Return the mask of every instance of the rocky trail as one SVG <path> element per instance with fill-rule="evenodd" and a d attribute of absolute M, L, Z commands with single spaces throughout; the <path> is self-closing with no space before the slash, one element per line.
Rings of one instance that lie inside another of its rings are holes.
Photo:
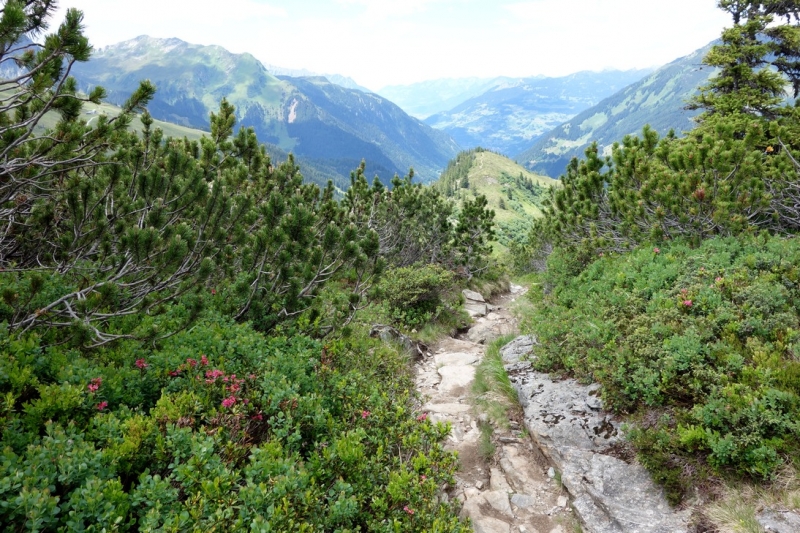
<path fill-rule="evenodd" d="M 660 488 L 655 485 L 646 471 L 624 452 L 619 420 L 602 408 L 598 385 L 582 385 L 570 379 L 558 380 L 533 370 L 529 357 L 537 339 L 529 336 L 519 336 L 500 350 L 504 366 L 522 408 L 520 419 L 494 425 L 491 440 L 495 448 L 494 454 L 481 453 L 481 426 L 491 422 L 475 408 L 472 389 L 477 367 L 484 356 L 486 344 L 501 336 L 518 333 L 516 320 L 509 307 L 526 292 L 524 288 L 512 285 L 510 293 L 487 304 L 478 293 L 465 291 L 466 308 L 475 319 L 469 331 L 458 338 L 446 338 L 433 347 L 433 355 L 418 359 L 416 384 L 425 402 L 421 409 L 434 421 L 449 422 L 452 428 L 447 447 L 458 452 L 461 465 L 454 488 L 445 497 L 458 499 L 462 505 L 462 518 L 471 518 L 475 533 L 686 533 L 691 531 L 689 511 L 671 510 Z"/>
<path fill-rule="evenodd" d="M 477 367 L 485 352 L 485 344 L 498 337 L 517 332 L 516 321 L 508 307 L 517 298 L 525 294 L 522 287 L 512 286 L 512 292 L 488 304 L 468 299 L 478 310 L 472 309 L 477 321 L 463 338 L 446 338 L 433 347 L 434 355 L 419 361 L 417 365 L 417 388 L 427 401 L 422 409 L 433 421 L 450 422 L 452 430 L 447 447 L 458 452 L 461 465 L 455 487 L 448 496 L 462 502 L 462 517 L 471 519 L 475 531 L 481 533 L 571 533 L 575 522 L 566 492 L 555 478 L 555 472 L 524 431 L 519 420 L 509 420 L 509 429 L 494 428 L 492 438 L 496 451 L 490 459 L 483 456 L 480 450 L 480 423 L 486 420 L 472 407 L 471 390 Z M 482 304 L 486 313 L 479 312 Z"/>

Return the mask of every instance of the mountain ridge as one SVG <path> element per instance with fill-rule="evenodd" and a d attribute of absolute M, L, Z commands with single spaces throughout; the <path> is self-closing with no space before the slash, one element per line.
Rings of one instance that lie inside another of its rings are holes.
<path fill-rule="evenodd" d="M 557 78 L 540 77 L 522 78 L 497 78 L 488 90 L 467 100 L 447 111 L 429 116 L 424 122 L 432 127 L 445 131 L 464 147 L 481 147 L 513 156 L 529 147 L 535 139 L 612 94 L 649 73 L 648 69 L 623 71 L 607 70 L 600 72 L 584 71 Z"/>
<path fill-rule="evenodd" d="M 369 170 L 386 183 L 396 174 L 404 175 L 412 166 L 422 181 L 433 181 L 460 148 L 453 140 L 408 115 L 383 97 L 333 84 L 326 77 L 298 78 L 272 75 L 262 63 L 250 53 L 234 54 L 219 46 L 196 45 L 174 38 L 140 37 L 98 49 L 90 62 L 75 66 L 74 73 L 83 90 L 99 84 L 107 89 L 110 102 L 119 104 L 127 98 L 141 79 L 150 79 L 159 88 L 148 108 L 154 117 L 188 127 L 207 129 L 209 114 L 217 109 L 220 101 L 225 98 L 236 107 L 239 125 L 254 128 L 260 140 L 302 157 L 319 168 L 340 187 L 347 187 L 350 172 L 366 158 Z M 339 119 L 343 113 L 351 117 L 346 123 Z"/>
<path fill-rule="evenodd" d="M 700 112 L 685 110 L 686 101 L 715 73 L 713 69 L 702 65 L 702 59 L 716 41 L 686 56 L 676 59 L 572 118 L 538 139 L 533 145 L 519 153 L 515 159 L 527 168 L 551 176 L 562 175 L 571 157 L 580 157 L 592 141 L 598 141 L 600 152 L 608 154 L 614 142 L 621 141 L 625 135 L 638 133 L 647 123 L 662 135 L 673 129 L 677 134 L 692 127 L 692 118 Z"/>

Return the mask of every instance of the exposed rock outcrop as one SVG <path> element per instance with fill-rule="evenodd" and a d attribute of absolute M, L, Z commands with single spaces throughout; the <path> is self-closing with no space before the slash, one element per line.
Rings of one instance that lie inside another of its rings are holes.
<path fill-rule="evenodd" d="M 770 509 L 765 509 L 756 514 L 756 519 L 765 530 L 770 533 L 795 533 L 800 532 L 800 515 L 794 512 L 788 511 L 782 511 Z"/>
<path fill-rule="evenodd" d="M 525 415 L 525 423 L 532 437 L 542 452 L 561 474 L 561 480 L 573 498 L 572 504 L 587 533 L 679 533 L 688 531 L 689 513 L 672 510 L 661 489 L 655 485 L 647 471 L 638 464 L 630 464 L 607 453 L 609 449 L 621 439 L 620 426 L 614 416 L 604 411 L 599 396 L 599 384 L 584 386 L 573 380 L 554 381 L 548 375 L 533 371 L 531 363 L 523 360 L 536 341 L 531 337 L 520 337 L 501 350 L 511 382 L 517 390 Z"/>

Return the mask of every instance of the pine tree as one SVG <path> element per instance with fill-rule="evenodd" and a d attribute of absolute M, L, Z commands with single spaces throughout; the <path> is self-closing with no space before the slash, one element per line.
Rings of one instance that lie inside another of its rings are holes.
<path fill-rule="evenodd" d="M 800 2 L 785 0 L 777 0 L 765 2 L 748 2 L 740 0 L 720 0 L 719 7 L 731 14 L 734 26 L 724 30 L 721 37 L 722 43 L 713 47 L 704 60 L 705 64 L 720 69 L 719 73 L 706 84 L 689 108 L 705 109 L 700 121 L 715 123 L 714 117 L 723 116 L 757 117 L 771 120 L 781 114 L 781 105 L 785 95 L 784 86 L 787 81 L 791 84 L 796 98 L 800 91 L 800 28 L 797 23 L 800 10 Z M 776 24 L 776 18 L 785 22 Z"/>

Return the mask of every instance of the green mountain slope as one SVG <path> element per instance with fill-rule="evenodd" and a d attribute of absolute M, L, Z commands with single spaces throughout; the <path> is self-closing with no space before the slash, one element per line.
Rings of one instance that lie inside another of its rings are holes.
<path fill-rule="evenodd" d="M 564 77 L 552 78 L 499 79 L 485 92 L 462 103 L 451 110 L 428 117 L 424 123 L 449 133 L 463 148 L 479 146 L 512 156 L 529 147 L 535 139 L 584 110 L 596 104 L 601 100 L 645 76 L 649 70 L 632 70 L 628 71 L 581 72 Z"/>
<path fill-rule="evenodd" d="M 144 36 L 98 50 L 90 61 L 75 68 L 74 74 L 84 89 L 99 84 L 107 89 L 111 103 L 121 103 L 142 79 L 151 79 L 159 89 L 149 108 L 154 117 L 193 128 L 207 129 L 209 113 L 217 109 L 222 98 L 226 98 L 236 106 L 239 124 L 255 128 L 261 141 L 294 153 L 325 172 L 341 187 L 349 184 L 349 174 L 363 159 L 367 160 L 369 172 L 387 181 L 395 174 L 405 174 L 412 165 L 422 181 L 433 181 L 459 149 L 453 140 L 407 115 L 398 107 L 381 97 L 333 84 L 321 77 L 295 78 L 274 76 L 250 54 L 233 54 L 221 47 L 193 45 L 177 39 L 157 39 Z"/>
<path fill-rule="evenodd" d="M 329 178 L 335 172 L 332 168 L 316 161 L 312 161 L 302 156 L 295 155 L 295 161 L 300 166 L 301 172 L 306 181 L 315 183 L 322 187 L 326 185 Z M 161 129 L 166 137 L 172 137 L 181 139 L 197 140 L 210 132 L 201 129 L 193 128 L 155 119 L 153 126 Z M 98 104 L 84 103 L 84 118 L 90 125 L 95 117 L 103 114 L 112 117 L 117 116 L 121 111 L 120 107 L 107 103 Z M 287 152 L 276 146 L 268 143 L 264 143 L 268 154 L 273 162 L 278 163 L 285 161 L 290 156 Z M 55 127 L 59 116 L 53 112 L 44 117 L 37 127 L 37 131 Z M 141 121 L 137 118 L 132 121 L 131 127 L 134 131 L 141 132 L 143 128 Z M 339 187 L 340 192 L 350 182 Z"/>
<path fill-rule="evenodd" d="M 559 176 L 564 172 L 567 164 L 572 157 L 580 157 L 591 142 L 597 141 L 601 150 L 608 153 L 613 143 L 622 139 L 625 135 L 639 133 L 645 124 L 649 124 L 662 135 L 672 129 L 679 133 L 693 127 L 692 117 L 698 113 L 684 109 L 687 101 L 696 91 L 697 87 L 705 83 L 714 72 L 701 64 L 712 43 L 693 53 L 664 66 L 636 83 L 629 86 L 576 116 L 539 139 L 534 144 L 514 158 L 526 167 L 550 176 Z"/>
<path fill-rule="evenodd" d="M 482 194 L 487 197 L 489 207 L 495 211 L 496 233 L 495 253 L 503 252 L 512 240 L 522 241 L 526 237 L 532 220 L 542 215 L 541 206 L 550 186 L 560 186 L 557 180 L 531 172 L 505 156 L 478 148 L 463 152 L 451 161 L 439 180 L 434 186 L 440 189 L 445 195 L 459 200 L 470 199 Z"/>

